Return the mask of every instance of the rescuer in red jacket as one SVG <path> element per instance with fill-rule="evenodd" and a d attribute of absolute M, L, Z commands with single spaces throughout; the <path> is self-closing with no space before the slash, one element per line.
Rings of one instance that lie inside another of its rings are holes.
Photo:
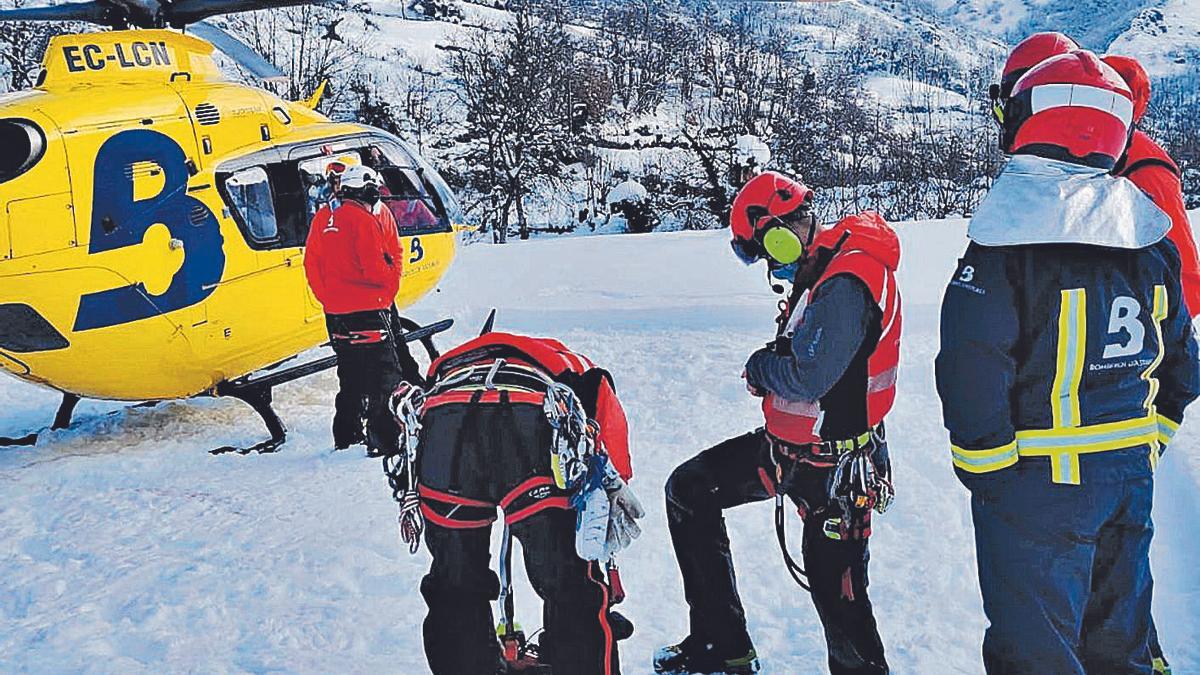
<path fill-rule="evenodd" d="M 1175 245 L 1180 256 L 1183 297 L 1190 317 L 1200 316 L 1200 260 L 1183 199 L 1181 178 L 1178 166 L 1163 148 L 1141 129 L 1135 129 L 1125 154 L 1112 172 L 1131 181 L 1148 196 L 1171 218 L 1171 228 L 1167 236 Z M 1133 123 L 1138 125 L 1147 110 L 1151 95 L 1149 75 L 1135 58 L 1109 54 L 1102 59 L 1118 72 L 1129 86 L 1133 97 Z M 1162 648 L 1153 617 L 1150 623 L 1150 649 L 1156 674 L 1169 675 L 1170 669 Z"/>
<path fill-rule="evenodd" d="M 901 334 L 901 303 L 895 277 L 901 255 L 898 237 L 881 216 L 870 211 L 848 217 L 830 227 L 819 226 L 812 210 L 813 191 L 798 180 L 770 170 L 751 179 L 735 197 L 729 219 L 735 253 L 747 264 L 764 261 L 772 278 L 793 284 L 780 308 L 776 341 L 749 357 L 744 376 L 751 393 L 762 398 L 765 426 L 703 451 L 674 469 L 665 487 L 668 524 L 689 607 L 690 633 L 682 642 L 658 650 L 653 664 L 657 673 L 756 673 L 759 666 L 736 585 L 730 543 L 721 512 L 743 504 L 775 499 L 777 536 L 784 551 L 784 496 L 794 502 L 803 518 L 803 568 L 786 553 L 785 563 L 793 578 L 810 591 L 827 639 L 829 671 L 835 675 L 885 675 L 889 671 L 867 590 L 868 543 L 872 510 L 884 511 L 891 500 L 890 468 L 883 419 L 894 403 Z M 788 672 L 812 672 L 817 669 L 792 667 Z"/>
<path fill-rule="evenodd" d="M 381 201 L 382 180 L 373 169 L 353 165 L 342 174 L 337 195 L 340 201 L 321 208 L 315 216 L 307 238 L 305 262 L 307 281 L 324 309 L 331 344 L 338 357 L 337 369 L 339 384 L 333 428 L 335 447 L 341 450 L 366 440 L 368 455 L 395 452 L 398 434 L 387 407 L 388 397 L 402 380 L 421 382 L 419 371 L 401 336 L 394 301 L 400 285 L 403 255 L 394 218 Z"/>
<path fill-rule="evenodd" d="M 1200 259 L 1184 203 L 1179 167 L 1163 148 L 1141 129 L 1135 129 L 1125 155 L 1113 170 L 1113 174 L 1127 178 L 1152 199 L 1156 205 L 1170 216 L 1172 225 L 1167 237 L 1177 246 L 1182 262 L 1182 283 L 1185 301 L 1193 318 L 1200 314 Z M 1136 59 L 1124 56 L 1110 55 L 1103 57 L 1104 61 L 1120 74 L 1129 86 L 1133 96 L 1133 122 L 1138 125 L 1147 110 L 1151 94 L 1151 86 L 1148 74 Z"/>
<path fill-rule="evenodd" d="M 610 374 L 556 340 L 492 331 L 458 347 L 436 360 L 429 369 L 430 390 L 423 392 L 419 424 L 416 458 L 420 510 L 428 527 L 423 531 L 431 554 L 431 567 L 420 588 L 429 610 L 424 623 L 424 643 L 430 671 L 436 675 L 489 675 L 518 672 L 575 675 L 620 675 L 617 641 L 629 636 L 632 627 L 610 607 L 623 595 L 612 566 L 606 579 L 602 565 L 641 532 L 634 521 L 645 513 L 626 481 L 632 478 L 627 421 Z M 528 644 L 516 623 L 511 585 L 512 539 L 518 540 L 530 582 L 543 601 L 543 629 L 535 660 L 526 651 Z M 499 578 L 489 567 L 493 525 L 499 508 L 504 514 Z M 499 599 L 502 619 L 498 627 L 493 622 L 491 602 Z M 591 446 L 581 438 L 582 424 L 595 430 Z"/>

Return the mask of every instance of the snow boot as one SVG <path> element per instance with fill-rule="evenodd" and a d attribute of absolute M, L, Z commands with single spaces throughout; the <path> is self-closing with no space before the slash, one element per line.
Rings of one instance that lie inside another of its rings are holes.
<path fill-rule="evenodd" d="M 750 646 L 747 651 L 736 653 L 721 653 L 711 644 L 702 643 L 689 636 L 680 643 L 659 649 L 654 656 L 654 668 L 656 673 L 667 675 L 743 675 L 757 673 L 760 667 L 755 650 Z"/>
<path fill-rule="evenodd" d="M 1172 675 L 1172 671 L 1171 667 L 1163 656 L 1158 656 L 1152 659 L 1153 674 L 1158 675 Z"/>
<path fill-rule="evenodd" d="M 361 429 L 356 432 L 351 431 L 340 437 L 335 436 L 335 451 L 342 451 L 354 446 L 366 443 L 366 433 Z"/>

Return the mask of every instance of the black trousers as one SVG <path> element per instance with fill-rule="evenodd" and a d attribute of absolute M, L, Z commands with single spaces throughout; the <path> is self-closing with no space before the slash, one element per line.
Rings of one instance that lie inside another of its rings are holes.
<path fill-rule="evenodd" d="M 406 344 L 397 337 L 401 335 L 398 322 L 399 315 L 394 306 L 389 310 L 374 311 L 325 316 L 333 350 L 338 357 L 337 370 L 339 389 L 335 402 L 333 433 L 336 447 L 346 447 L 364 440 L 364 419 L 366 423 L 365 439 L 369 449 L 389 454 L 398 451 L 398 430 L 388 406 L 389 397 L 403 379 L 420 382 L 419 369 Z"/>
<path fill-rule="evenodd" d="M 598 565 L 581 559 L 575 553 L 575 512 L 566 508 L 565 496 L 541 478 L 551 476 L 549 457 L 551 431 L 540 406 L 528 404 L 441 404 L 424 415 L 418 469 L 427 524 L 425 538 L 432 556 L 431 569 L 420 585 L 429 610 L 424 624 L 425 650 L 433 675 L 494 675 L 501 660 L 491 602 L 498 599 L 500 584 L 490 562 L 491 521 L 496 518 L 496 505 L 504 503 L 512 534 L 520 543 L 526 571 L 536 593 L 543 599 L 542 661 L 563 675 L 612 675 L 619 672 L 617 651 L 608 620 L 608 591 Z"/>
<path fill-rule="evenodd" d="M 666 502 L 671 538 L 683 578 L 685 594 L 690 610 L 691 636 L 705 643 L 712 643 L 726 653 L 742 654 L 752 646 L 747 631 L 745 613 L 738 594 L 730 546 L 722 511 L 739 505 L 770 499 L 775 470 L 765 432 L 761 430 L 722 442 L 677 467 L 666 484 Z M 829 669 L 834 675 L 888 673 L 888 668 L 867 592 L 868 541 L 865 537 L 834 540 L 824 533 L 825 520 L 836 515 L 827 497 L 832 468 L 817 467 L 783 458 L 784 474 L 781 489 L 805 514 L 802 549 L 804 566 L 812 589 L 812 597 L 825 631 L 829 655 Z M 877 465 L 886 464 L 886 446 L 880 443 L 875 459 Z M 777 547 L 775 541 L 762 542 L 763 546 Z"/>

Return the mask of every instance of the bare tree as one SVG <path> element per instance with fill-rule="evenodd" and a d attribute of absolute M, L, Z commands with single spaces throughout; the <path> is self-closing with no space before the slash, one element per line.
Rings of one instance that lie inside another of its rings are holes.
<path fill-rule="evenodd" d="M 41 61 L 50 39 L 57 35 L 85 30 L 86 25 L 71 23 L 67 24 L 46 22 L 0 22 L 0 62 L 4 64 L 6 85 L 7 90 L 17 90 L 29 88 L 35 85 L 38 74 L 41 69 Z M 0 8 L 21 8 L 32 4 L 27 0 L 3 0 L 0 4 Z"/>
<path fill-rule="evenodd" d="M 449 64 L 459 82 L 460 100 L 466 112 L 468 136 L 477 150 L 470 159 L 478 169 L 474 173 L 475 187 L 489 199 L 499 242 L 506 241 L 511 214 L 515 210 L 520 236 L 528 239 L 530 229 L 525 202 L 539 178 L 554 175 L 571 143 L 572 100 L 570 92 L 574 74 L 575 53 L 561 13 L 562 5 L 523 4 L 514 14 L 508 30 L 477 31 L 469 42 L 454 51 Z"/>
<path fill-rule="evenodd" d="M 228 28 L 288 75 L 287 83 L 267 85 L 285 98 L 296 100 L 309 96 L 324 80 L 333 84 L 324 104 L 335 107 L 350 88 L 337 85 L 349 83 L 360 70 L 366 39 L 353 37 L 349 31 L 339 31 L 338 27 L 353 16 L 352 12 L 322 6 L 302 5 L 292 7 L 230 15 L 222 20 Z"/>

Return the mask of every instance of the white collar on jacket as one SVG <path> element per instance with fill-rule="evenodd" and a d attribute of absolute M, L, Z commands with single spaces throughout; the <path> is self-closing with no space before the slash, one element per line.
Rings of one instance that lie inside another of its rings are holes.
<path fill-rule="evenodd" d="M 968 238 L 982 245 L 993 246 L 1072 243 L 1124 249 L 1144 248 L 1161 240 L 1171 228 L 1171 219 L 1129 180 L 1112 176 L 1103 170 L 1029 155 L 1018 155 L 1011 158 L 978 208 L 968 227 Z"/>

